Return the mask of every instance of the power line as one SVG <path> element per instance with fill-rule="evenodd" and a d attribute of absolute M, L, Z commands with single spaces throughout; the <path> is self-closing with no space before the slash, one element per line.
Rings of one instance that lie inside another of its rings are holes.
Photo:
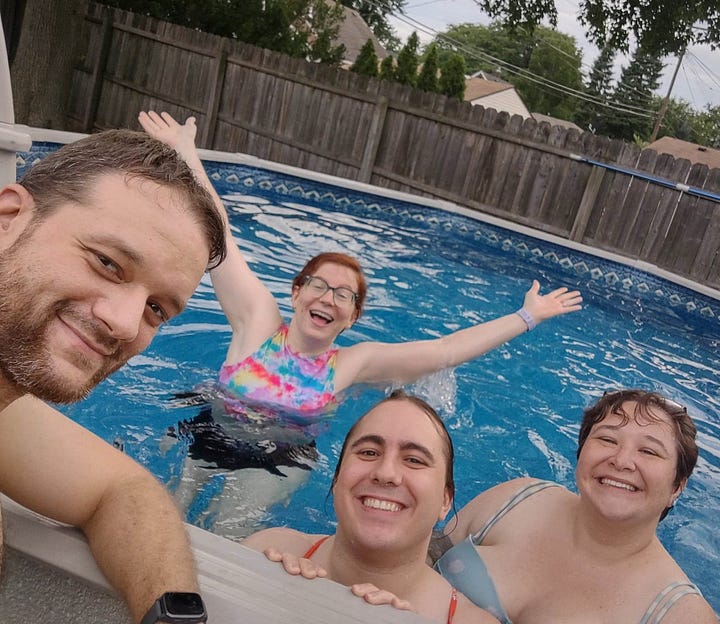
<path fill-rule="evenodd" d="M 521 77 L 543 88 L 561 92 L 565 95 L 589 102 L 619 112 L 645 118 L 654 119 L 654 114 L 649 113 L 643 108 L 620 102 L 608 102 L 585 93 L 546 79 L 523 68 L 518 67 L 475 48 L 469 48 L 464 44 L 449 37 L 420 22 L 401 11 L 400 15 L 394 14 L 397 19 L 428 35 L 447 42 L 456 50 L 461 50 L 471 57 L 483 61 L 491 61 L 503 67 L 507 72 Z M 377 4 L 372 0 L 365 0 L 373 4 Z"/>

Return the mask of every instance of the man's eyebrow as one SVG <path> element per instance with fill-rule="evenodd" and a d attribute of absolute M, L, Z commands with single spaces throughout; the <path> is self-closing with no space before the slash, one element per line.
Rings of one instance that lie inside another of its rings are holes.
<path fill-rule="evenodd" d="M 644 434 L 643 436 L 645 439 L 658 445 L 668 454 L 668 450 L 664 443 L 658 438 L 652 435 L 648 434 Z M 596 432 L 602 429 L 607 429 L 613 431 L 617 431 L 622 428 L 623 425 L 619 425 L 599 424 L 595 429 Z"/>
<path fill-rule="evenodd" d="M 141 267 L 145 265 L 145 258 L 135 250 L 128 246 L 126 241 L 111 234 L 94 234 L 89 236 L 90 243 L 98 244 L 109 247 L 115 252 L 122 254 L 128 260 Z"/>
<path fill-rule="evenodd" d="M 88 237 L 88 242 L 92 245 L 100 245 L 109 248 L 109 254 L 113 256 L 118 253 L 135 265 L 135 270 L 143 271 L 147 264 L 145 257 L 129 246 L 126 241 L 117 237 L 112 234 L 93 234 Z M 177 316 L 186 308 L 186 302 L 173 295 L 165 295 L 163 298 L 167 300 L 168 304 L 172 311 L 171 317 Z"/>
<path fill-rule="evenodd" d="M 419 443 L 412 441 L 401 441 L 399 446 L 401 450 L 412 450 L 420 452 L 427 457 L 430 461 L 434 462 L 435 458 L 432 452 L 425 446 Z M 353 449 L 363 444 L 372 443 L 382 447 L 386 446 L 386 440 L 382 436 L 375 434 L 369 434 L 362 436 L 353 442 L 349 448 Z"/>

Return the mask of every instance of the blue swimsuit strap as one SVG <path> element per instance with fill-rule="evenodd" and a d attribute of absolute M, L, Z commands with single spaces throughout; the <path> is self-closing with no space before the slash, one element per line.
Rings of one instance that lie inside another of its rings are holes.
<path fill-rule="evenodd" d="M 702 595 L 698 588 L 694 584 L 687 582 L 674 582 L 669 585 L 659 593 L 650 605 L 641 620 L 640 624 L 656 624 L 660 622 L 667 612 L 678 600 L 684 596 L 693 594 Z"/>
<path fill-rule="evenodd" d="M 494 525 L 519 503 L 536 493 L 551 487 L 563 487 L 558 484 L 550 481 L 538 481 L 527 485 L 522 488 L 516 493 L 492 516 L 480 530 L 471 536 L 473 544 L 480 545 Z"/>

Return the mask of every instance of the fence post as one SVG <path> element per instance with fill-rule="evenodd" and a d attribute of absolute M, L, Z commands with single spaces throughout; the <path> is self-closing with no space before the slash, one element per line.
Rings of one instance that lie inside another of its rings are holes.
<path fill-rule="evenodd" d="M 358 181 L 367 183 L 371 182 L 372 173 L 384 127 L 388 106 L 388 99 L 383 96 L 379 96 L 373 116 L 367 142 L 365 148 L 358 177 Z"/>
<path fill-rule="evenodd" d="M 93 72 L 93 77 L 89 100 L 85 113 L 82 126 L 85 133 L 91 133 L 95 123 L 102 91 L 103 80 L 112 41 L 113 21 L 113 11 L 105 7 L 101 28 L 101 36 L 100 51 Z"/>
<path fill-rule="evenodd" d="M 593 169 L 588 179 L 582 199 L 569 236 L 570 240 L 577 242 L 581 242 L 584 237 L 588 222 L 596 201 L 605 172 L 604 168 L 593 166 Z"/>
<path fill-rule="evenodd" d="M 219 44 L 216 49 L 215 58 L 215 70 L 209 90 L 210 95 L 206 112 L 206 120 L 201 138 L 200 145 L 208 149 L 212 149 L 213 147 L 217 128 L 219 107 L 224 87 L 228 53 L 228 47 L 225 39 L 220 39 Z"/>

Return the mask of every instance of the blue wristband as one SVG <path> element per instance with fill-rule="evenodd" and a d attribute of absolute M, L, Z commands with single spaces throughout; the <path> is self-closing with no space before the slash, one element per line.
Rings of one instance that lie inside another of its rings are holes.
<path fill-rule="evenodd" d="M 527 326 L 527 331 L 534 329 L 537 325 L 536 321 L 533 318 L 524 307 L 520 309 L 515 313 L 520 316 Z"/>

